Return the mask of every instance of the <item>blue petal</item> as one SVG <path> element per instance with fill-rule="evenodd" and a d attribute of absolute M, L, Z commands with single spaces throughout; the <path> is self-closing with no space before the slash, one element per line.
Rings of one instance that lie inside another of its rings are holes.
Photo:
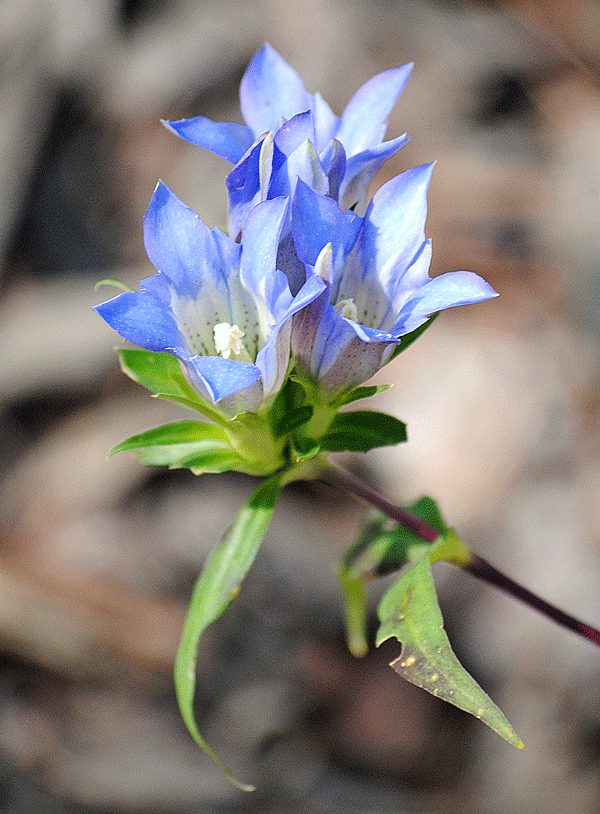
<path fill-rule="evenodd" d="M 226 178 L 229 200 L 230 233 L 234 236 L 238 236 L 244 226 L 247 216 L 255 204 L 267 197 L 268 189 L 271 183 L 271 178 L 285 162 L 285 156 L 273 142 L 270 136 L 257 141 Z M 266 161 L 270 166 L 264 167 Z"/>
<path fill-rule="evenodd" d="M 232 236 L 237 237 L 241 231 L 249 211 L 260 198 L 260 176 L 259 172 L 260 160 L 260 155 L 262 144 L 258 143 L 250 150 L 228 175 L 226 179 L 229 201 L 229 231 Z"/>
<path fill-rule="evenodd" d="M 296 296 L 294 297 L 287 310 L 279 319 L 284 320 L 290 316 L 299 312 L 317 299 L 326 289 L 326 284 L 324 280 L 317 275 L 310 275 Z"/>
<path fill-rule="evenodd" d="M 350 320 L 344 319 L 331 307 L 327 312 L 323 325 L 324 331 L 315 344 L 313 355 L 316 361 L 318 349 L 320 349 L 319 368 L 319 379 L 328 375 L 330 382 L 335 378 L 341 382 L 353 381 L 353 383 L 360 383 L 375 374 L 379 367 L 371 368 L 374 359 L 379 360 L 388 344 L 397 344 L 398 340 L 386 332 L 368 328 Z M 363 378 L 365 368 L 371 372 Z M 323 329 L 319 325 L 319 332 Z"/>
<path fill-rule="evenodd" d="M 163 121 L 166 127 L 180 137 L 194 144 L 209 150 L 234 164 L 238 162 L 253 143 L 254 137 L 252 130 L 246 126 L 235 123 L 216 122 L 201 116 L 170 122 Z"/>
<path fill-rule="evenodd" d="M 322 296 L 295 316 L 292 339 L 292 350 L 299 362 L 319 384 L 321 388 L 332 393 L 348 389 L 369 379 L 379 370 L 391 344 L 398 341 L 384 332 L 369 329 L 340 317 L 329 303 L 330 292 L 326 290 Z"/>
<path fill-rule="evenodd" d="M 320 386 L 325 390 L 333 394 L 342 391 L 346 391 L 371 379 L 387 360 L 392 344 L 385 342 L 364 343 L 356 334 L 347 334 L 344 345 L 338 344 L 338 353 L 334 363 L 327 368 L 324 363 L 320 373 Z"/>
<path fill-rule="evenodd" d="M 341 120 L 333 114 L 328 104 L 324 101 L 319 93 L 316 93 L 313 98 L 312 108 L 314 120 L 315 134 L 315 144 L 316 148 L 319 153 L 326 149 L 329 143 L 336 135 L 339 129 Z"/>
<path fill-rule="evenodd" d="M 452 307 L 484 301 L 498 296 L 497 292 L 484 280 L 474 273 L 465 271 L 459 271 L 442 274 L 419 288 L 404 306 L 392 331 L 398 335 L 408 333 L 423 324 L 428 316 L 441 310 Z"/>
<path fill-rule="evenodd" d="M 329 180 L 323 169 L 313 144 L 307 139 L 298 146 L 289 156 L 278 172 L 273 174 L 273 178 L 269 192 L 269 197 L 292 195 L 295 189 L 297 180 L 300 178 L 310 186 L 323 194 L 327 194 L 329 190 Z"/>
<path fill-rule="evenodd" d="M 340 206 L 344 209 L 351 207 L 360 214 L 364 212 L 366 204 L 369 187 L 376 173 L 385 161 L 408 143 L 409 139 L 408 135 L 404 134 L 398 137 L 351 156 L 347 161 L 346 171 L 338 193 Z"/>
<path fill-rule="evenodd" d="M 336 139 L 331 139 L 326 148 L 319 157 L 323 169 L 329 180 L 329 186 L 328 195 L 335 200 L 339 200 L 340 192 L 346 173 L 347 167 L 346 153 L 342 144 Z M 342 206 L 343 210 L 349 208 L 349 206 Z"/>
<path fill-rule="evenodd" d="M 395 286 L 390 290 L 391 304 L 397 314 L 404 305 L 408 298 L 407 295 L 412 297 L 412 292 L 420 288 L 430 282 L 429 270 L 432 254 L 432 249 L 431 240 L 425 240 L 421 246 L 412 262 L 408 268 L 398 275 Z"/>
<path fill-rule="evenodd" d="M 315 139 L 315 130 L 313 117 L 311 111 L 305 111 L 297 114 L 283 124 L 277 131 L 275 135 L 275 143 L 284 154 L 288 156 L 303 143 L 308 140 L 314 143 Z"/>
<path fill-rule="evenodd" d="M 215 356 L 188 356 L 184 361 L 185 366 L 192 379 L 198 378 L 209 393 L 212 402 L 216 403 L 237 393 L 251 387 L 260 381 L 261 372 L 255 365 L 247 363 Z"/>
<path fill-rule="evenodd" d="M 277 259 L 277 267 L 282 270 L 286 277 L 292 294 L 296 294 L 300 289 L 306 280 L 306 268 L 305 264 L 301 262 L 297 255 L 292 235 L 290 231 L 286 231 L 279 244 Z"/>
<path fill-rule="evenodd" d="M 389 297 L 396 286 L 398 278 L 412 262 L 425 240 L 424 229 L 427 211 L 427 203 L 426 196 L 433 168 L 433 163 L 414 168 L 392 179 L 379 189 L 373 198 L 366 213 L 362 247 L 363 260 L 366 271 L 370 273 L 374 257 L 380 282 Z"/>
<path fill-rule="evenodd" d="M 292 203 L 292 232 L 298 256 L 306 264 L 314 266 L 321 251 L 326 244 L 332 243 L 334 270 L 342 265 L 357 239 L 363 220 L 350 211 L 342 212 L 337 203 L 329 197 L 318 194 L 309 186 L 299 179 Z"/>
<path fill-rule="evenodd" d="M 245 120 L 256 136 L 278 129 L 281 124 L 281 119 L 288 120 L 298 113 L 311 109 L 311 98 L 304 88 L 302 81 L 298 75 L 274 50 L 270 45 L 266 44 L 254 55 L 241 81 L 240 92 L 241 109 Z"/>
<path fill-rule="evenodd" d="M 167 351 L 178 353 L 184 350 L 183 339 L 173 315 L 166 304 L 162 302 L 151 292 L 143 290 L 136 292 L 125 292 L 110 300 L 93 308 L 105 321 L 125 339 L 142 348 L 152 351 Z"/>
<path fill-rule="evenodd" d="M 282 305 L 286 308 L 292 299 L 285 274 L 276 271 L 276 260 L 282 227 L 286 217 L 288 202 L 287 198 L 278 198 L 255 205 L 249 215 L 242 236 L 242 252 L 240 266 L 240 279 L 245 289 L 264 302 L 272 314 L 283 296 L 287 295 L 287 301 Z"/>
<path fill-rule="evenodd" d="M 290 350 L 291 320 L 289 319 L 273 328 L 265 344 L 257 355 L 256 364 L 261 370 L 264 396 L 268 397 L 278 392 L 283 384 L 286 376 L 289 362 Z"/>
<path fill-rule="evenodd" d="M 352 155 L 369 148 L 381 141 L 384 135 L 388 117 L 398 97 L 404 88 L 412 69 L 412 63 L 380 73 L 371 79 L 357 91 L 348 104 L 343 114 L 341 124 L 336 137 L 343 143 L 348 155 Z"/>
<path fill-rule="evenodd" d="M 179 296 L 195 297 L 202 285 L 206 284 L 222 296 L 227 290 L 227 280 L 221 265 L 221 258 L 213 236 L 195 212 L 180 201 L 163 183 L 159 181 L 144 218 L 144 241 L 148 255 L 153 264 L 170 280 Z"/>
<path fill-rule="evenodd" d="M 318 362 L 322 353 L 322 343 L 318 342 L 319 335 L 328 334 L 331 329 L 327 327 L 332 318 L 331 311 L 335 317 L 335 312 L 330 303 L 330 286 L 326 285 L 323 291 L 309 304 L 294 316 L 291 341 L 292 354 L 300 363 L 314 378 L 318 380 Z M 315 355 L 315 345 L 319 346 Z M 316 278 L 318 274 L 310 276 Z"/>
<path fill-rule="evenodd" d="M 282 385 L 287 372 L 290 350 L 290 336 L 292 324 L 291 317 L 303 309 L 317 298 L 325 289 L 325 281 L 313 275 L 305 284 L 290 304 L 284 313 L 280 314 L 278 324 L 273 327 L 265 345 L 257 355 L 256 364 L 261 370 L 265 397 L 278 392 Z"/>
<path fill-rule="evenodd" d="M 367 343 L 391 343 L 396 344 L 400 341 L 396 336 L 381 329 L 368 327 L 352 320 L 345 319 L 348 325 L 362 342 Z"/>

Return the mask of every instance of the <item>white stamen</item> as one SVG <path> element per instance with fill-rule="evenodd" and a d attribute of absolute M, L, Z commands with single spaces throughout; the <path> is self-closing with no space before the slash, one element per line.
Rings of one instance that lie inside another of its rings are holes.
<path fill-rule="evenodd" d="M 350 298 L 341 300 L 335 305 L 335 311 L 343 317 L 357 322 L 358 311 L 353 299 Z"/>
<path fill-rule="evenodd" d="M 215 324 L 213 331 L 214 340 L 216 352 L 226 359 L 230 359 L 231 352 L 238 357 L 245 348 L 241 340 L 245 335 L 237 325 L 231 325 L 226 322 Z"/>

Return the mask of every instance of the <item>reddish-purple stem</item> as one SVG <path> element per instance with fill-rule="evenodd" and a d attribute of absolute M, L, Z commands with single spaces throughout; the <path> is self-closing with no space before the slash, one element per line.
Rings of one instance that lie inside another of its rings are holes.
<path fill-rule="evenodd" d="M 518 599 L 573 632 L 600 646 L 600 631 L 557 608 L 505 575 L 477 554 L 470 552 L 470 562 L 460 566 L 465 570 L 480 579 Z M 439 531 L 412 513 L 392 503 L 361 479 L 346 471 L 333 466 L 321 477 L 322 481 L 342 491 L 349 492 L 366 503 L 373 506 L 406 528 L 418 537 L 429 543 L 434 542 L 439 536 Z"/>

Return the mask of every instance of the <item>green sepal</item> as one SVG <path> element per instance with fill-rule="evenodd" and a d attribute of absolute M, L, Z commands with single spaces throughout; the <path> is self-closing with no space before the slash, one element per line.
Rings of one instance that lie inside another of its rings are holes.
<path fill-rule="evenodd" d="M 428 318 L 426 322 L 411 332 L 401 337 L 400 342 L 393 351 L 390 361 L 396 358 L 401 353 L 404 351 L 430 327 L 438 316 L 439 311 Z"/>
<path fill-rule="evenodd" d="M 356 452 L 366 452 L 377 447 L 397 444 L 407 441 L 406 425 L 396 418 L 388 414 L 372 411 L 353 411 L 336 415 L 325 433 L 318 441 L 323 450 L 333 452 L 349 451 Z"/>
<path fill-rule="evenodd" d="M 391 388 L 391 385 L 370 385 L 368 386 L 359 386 L 344 394 L 338 399 L 334 400 L 335 405 L 340 407 L 362 399 L 373 397 Z"/>
<path fill-rule="evenodd" d="M 277 439 L 290 434 L 296 429 L 305 424 L 311 419 L 314 409 L 311 405 L 302 405 L 289 410 L 275 425 L 273 433 Z"/>
<path fill-rule="evenodd" d="M 224 430 L 214 425 L 197 421 L 182 421 L 157 428 L 129 438 L 111 450 L 110 455 L 125 451 L 132 451 L 143 464 L 150 465 L 162 465 L 171 468 L 189 468 L 194 474 L 217 473 L 233 470 L 243 471 L 247 464 L 242 457 L 235 452 Z"/>
<path fill-rule="evenodd" d="M 238 592 L 241 584 L 254 560 L 272 516 L 283 475 L 279 474 L 263 482 L 239 513 L 221 540 L 209 555 L 193 590 L 189 608 L 175 662 L 174 679 L 176 694 L 181 714 L 189 732 L 196 742 L 240 789 L 248 791 L 254 788 L 239 781 L 213 751 L 200 734 L 194 717 L 193 706 L 196 683 L 196 661 L 200 640 L 207 627 L 222 615 Z"/>
<path fill-rule="evenodd" d="M 181 404 L 202 414 L 217 423 L 221 423 L 225 420 L 222 414 L 202 400 L 187 382 L 175 357 L 167 352 L 156 352 L 137 349 L 118 349 L 121 370 L 134 381 L 152 392 L 154 396 Z"/>
<path fill-rule="evenodd" d="M 321 446 L 309 438 L 299 438 L 294 440 L 292 449 L 293 455 L 293 463 L 297 463 L 310 461 L 318 456 L 321 451 Z"/>
<path fill-rule="evenodd" d="M 462 564 L 469 562 L 470 552 L 452 529 L 448 529 L 426 550 L 420 560 L 410 567 L 384 595 L 378 607 L 378 613 L 381 624 L 376 639 L 377 646 L 393 636 L 402 644 L 401 655 L 389 664 L 403 678 L 480 719 L 499 735 L 516 747 L 525 747 L 502 712 L 462 666 L 455 655 L 443 627 L 443 622 L 430 569 L 431 563 L 441 560 Z"/>

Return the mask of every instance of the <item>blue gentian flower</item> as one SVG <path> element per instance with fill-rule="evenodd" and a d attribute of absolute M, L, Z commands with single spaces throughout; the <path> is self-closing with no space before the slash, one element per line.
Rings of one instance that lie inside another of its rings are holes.
<path fill-rule="evenodd" d="M 351 207 L 364 213 L 368 188 L 375 173 L 384 161 L 398 151 L 409 140 L 405 134 L 383 143 L 388 117 L 410 74 L 412 63 L 379 73 L 358 90 L 347 105 L 341 118 L 337 117 L 319 94 L 308 94 L 298 74 L 267 43 L 254 55 L 242 79 L 240 90 L 241 108 L 246 125 L 215 122 L 202 116 L 166 123 L 176 134 L 221 156 L 237 166 L 228 180 L 231 209 L 245 202 L 244 213 L 259 200 L 292 193 L 297 175 L 308 183 L 308 173 L 315 173 L 315 189 L 338 200 L 343 209 Z M 243 224 L 243 218 L 234 211 L 230 233 L 236 236 Z M 292 188 L 286 188 L 285 177 L 292 179 Z M 272 141 L 265 141 L 264 134 L 271 134 Z M 256 170 L 259 165 L 263 169 L 260 177 Z M 286 169 L 281 169 L 284 162 L 290 163 Z"/>
<path fill-rule="evenodd" d="M 287 199 L 279 198 L 256 205 L 250 214 L 240 243 L 235 242 L 217 228 L 211 230 L 163 184 L 159 182 L 144 218 L 145 249 L 159 273 L 140 281 L 140 291 L 124 293 L 94 308 L 120 335 L 135 345 L 150 351 L 167 351 L 179 359 L 190 384 L 207 404 L 215 406 L 227 417 L 268 407 L 286 378 L 290 355 L 291 317 L 322 292 L 325 283 L 311 278 L 294 297 L 291 293 L 286 276 L 276 268 L 278 244 L 288 205 Z"/>
<path fill-rule="evenodd" d="M 422 325 L 430 315 L 447 308 L 486 300 L 498 296 L 488 283 L 474 273 L 463 271 L 446 273 L 431 280 L 428 273 L 431 256 L 431 242 L 425 239 L 426 197 L 433 165 L 424 165 L 410 170 L 389 181 L 375 194 L 363 219 L 349 211 L 343 212 L 331 198 L 319 194 L 302 181 L 298 182 L 292 206 L 292 234 L 297 255 L 306 266 L 308 278 L 318 276 L 326 281 L 326 289 L 293 318 L 292 351 L 301 369 L 328 394 L 341 393 L 367 380 L 389 360 L 401 337 Z"/>

